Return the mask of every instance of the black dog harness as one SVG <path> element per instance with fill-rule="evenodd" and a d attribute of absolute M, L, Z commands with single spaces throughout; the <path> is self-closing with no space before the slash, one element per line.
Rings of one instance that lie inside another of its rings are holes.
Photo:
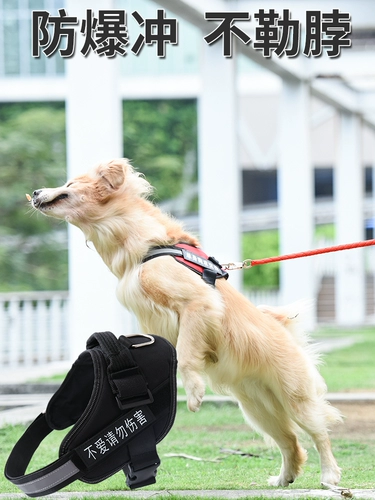
<path fill-rule="evenodd" d="M 127 477 L 127 484 L 131 489 L 155 483 L 156 474 L 160 461 L 155 446 L 166 436 L 174 422 L 176 407 L 176 372 L 177 364 L 175 348 L 166 340 L 157 336 L 134 334 L 131 338 L 122 336 L 118 339 L 110 332 L 94 333 L 87 341 L 87 349 L 76 360 L 61 386 L 51 399 L 45 413 L 40 414 L 15 445 L 5 466 L 5 474 L 8 479 L 31 497 L 43 496 L 55 492 L 77 479 L 89 483 L 98 483 L 122 469 Z M 58 459 L 40 470 L 24 475 L 34 453 L 46 436 L 54 430 L 61 430 L 73 425 L 61 444 Z"/>
<path fill-rule="evenodd" d="M 147 254 L 142 261 L 143 263 L 156 257 L 169 255 L 172 256 L 179 262 L 200 275 L 205 282 L 213 286 L 215 286 L 216 279 L 221 278 L 228 279 L 229 276 L 227 272 L 223 270 L 219 262 L 213 257 L 209 257 L 199 248 L 184 243 L 180 243 L 173 246 L 153 247 Z"/>

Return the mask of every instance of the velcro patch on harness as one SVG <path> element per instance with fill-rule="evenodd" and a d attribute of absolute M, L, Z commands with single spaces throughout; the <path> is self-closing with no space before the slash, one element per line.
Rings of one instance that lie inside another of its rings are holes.
<path fill-rule="evenodd" d="M 121 446 L 128 443 L 131 439 L 141 432 L 155 421 L 155 417 L 147 406 L 134 408 L 85 442 L 75 450 L 78 455 L 88 468 L 95 464 L 108 457 L 112 452 L 117 450 Z"/>
<path fill-rule="evenodd" d="M 188 263 L 188 267 L 194 268 L 196 270 L 202 274 L 204 269 L 209 269 L 216 272 L 218 274 L 222 273 L 221 267 L 219 265 L 215 265 L 205 253 L 201 249 L 184 244 L 177 244 L 176 247 L 182 249 L 182 257 L 175 257 L 178 261 L 185 264 Z"/>

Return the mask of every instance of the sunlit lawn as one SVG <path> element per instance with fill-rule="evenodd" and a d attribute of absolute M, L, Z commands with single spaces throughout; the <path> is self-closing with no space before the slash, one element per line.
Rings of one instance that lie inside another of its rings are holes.
<path fill-rule="evenodd" d="M 281 462 L 278 450 L 267 447 L 259 436 L 250 430 L 243 420 L 241 413 L 234 404 L 215 404 L 205 403 L 197 414 L 188 412 L 184 403 L 179 403 L 175 424 L 167 437 L 157 447 L 162 462 L 159 470 L 156 485 L 146 488 L 150 490 L 257 489 L 268 490 L 267 476 L 278 474 Z M 317 333 L 316 337 L 342 335 L 358 335 L 359 342 L 350 347 L 333 352 L 324 356 L 325 363 L 321 370 L 326 379 L 330 391 L 367 390 L 375 390 L 375 371 L 373 363 L 375 352 L 375 329 L 366 328 L 359 331 L 323 331 Z M 337 459 L 343 470 L 342 485 L 349 488 L 375 488 L 375 468 L 374 464 L 375 442 L 363 440 L 359 442 L 348 439 L 333 439 L 333 448 Z M 303 475 L 289 489 L 301 488 L 315 489 L 320 487 L 319 458 L 310 441 L 306 438 L 303 442 L 309 453 L 309 459 Z M 55 432 L 44 441 L 43 445 L 37 452 L 32 463 L 32 469 L 37 469 L 49 463 L 57 458 L 59 446 L 63 432 Z M 90 491 L 112 490 L 117 491 L 126 489 L 124 476 L 122 472 L 97 485 L 88 485 L 84 483 L 76 482 L 64 489 L 70 491 L 87 491 L 89 500 Z M 12 447 L 24 430 L 23 426 L 7 426 L 0 430 L 0 462 L 4 464 Z M 0 476 L 0 492 L 10 493 L 19 491 L 4 478 Z M 169 454 L 182 455 L 191 455 L 202 459 L 198 461 L 176 456 L 169 458 Z M 252 456 L 240 456 L 224 450 L 240 450 Z"/>

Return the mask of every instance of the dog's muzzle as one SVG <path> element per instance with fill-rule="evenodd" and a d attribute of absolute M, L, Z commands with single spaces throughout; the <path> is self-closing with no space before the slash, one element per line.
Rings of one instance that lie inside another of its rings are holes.
<path fill-rule="evenodd" d="M 36 209 L 41 210 L 42 210 L 56 204 L 57 203 L 61 200 L 69 197 L 67 193 L 62 193 L 54 198 L 53 199 L 49 199 L 44 195 L 43 194 L 43 190 L 40 189 L 33 192 L 32 200 L 32 204 Z"/>
<path fill-rule="evenodd" d="M 76 360 L 61 386 L 49 402 L 45 413 L 40 414 L 15 445 L 5 466 L 5 476 L 30 497 L 43 496 L 57 491 L 77 479 L 89 483 L 97 483 L 111 476 L 122 469 L 127 477 L 127 485 L 132 489 L 155 483 L 157 468 L 161 464 L 155 447 L 168 433 L 174 421 L 176 410 L 176 376 L 177 362 L 175 348 L 162 337 L 137 334 L 128 337 L 122 336 L 118 339 L 110 332 L 94 333 L 87 341 L 87 348 Z M 73 426 L 61 443 L 58 459 L 40 470 L 24 475 L 34 453 L 46 436 L 54 430 L 66 429 Z"/>

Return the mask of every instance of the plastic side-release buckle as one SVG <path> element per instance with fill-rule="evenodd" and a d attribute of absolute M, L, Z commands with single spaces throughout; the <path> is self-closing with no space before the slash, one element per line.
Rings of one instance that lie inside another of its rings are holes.
<path fill-rule="evenodd" d="M 139 488 L 156 483 L 157 469 L 161 462 L 159 461 L 146 467 L 135 471 L 131 463 L 127 464 L 127 471 L 125 466 L 123 470 L 127 478 L 126 481 L 127 486 L 131 489 Z"/>
<path fill-rule="evenodd" d="M 154 400 L 153 396 L 149 388 L 146 380 L 141 373 L 138 367 L 132 367 L 110 374 L 110 380 L 117 404 L 121 410 L 127 409 L 137 405 L 140 406 L 152 403 Z"/>
<path fill-rule="evenodd" d="M 135 406 L 143 406 L 152 403 L 154 400 L 152 394 L 148 388 L 147 390 L 147 396 L 145 397 L 139 396 L 141 397 L 134 397 L 130 398 L 126 397 L 127 398 L 123 401 L 119 395 L 115 396 L 119 409 L 123 410 L 134 407 Z"/>

